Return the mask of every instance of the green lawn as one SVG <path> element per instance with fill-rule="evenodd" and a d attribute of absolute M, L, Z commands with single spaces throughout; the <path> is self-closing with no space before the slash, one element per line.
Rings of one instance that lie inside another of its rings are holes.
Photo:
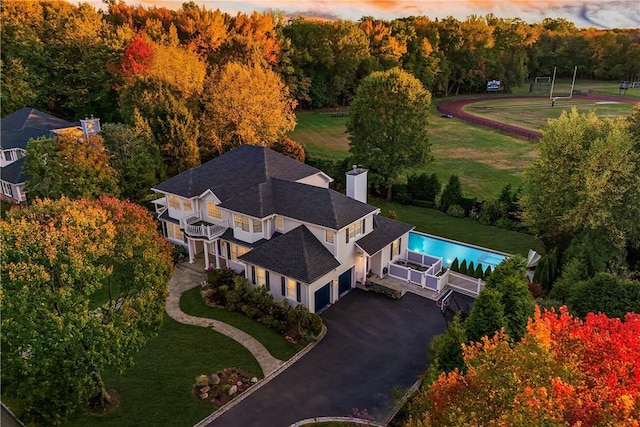
<path fill-rule="evenodd" d="M 348 137 L 345 126 L 347 119 L 345 116 L 337 117 L 333 117 L 329 111 L 302 111 L 297 113 L 297 124 L 295 130 L 290 132 L 289 136 L 298 142 L 302 143 L 312 156 L 328 159 L 334 159 L 341 160 L 348 156 Z"/>
<path fill-rule="evenodd" d="M 483 225 L 470 218 L 454 218 L 437 210 L 408 205 L 404 205 L 379 199 L 369 199 L 369 203 L 380 208 L 382 216 L 388 216 L 390 210 L 395 211 L 399 220 L 416 226 L 416 231 L 423 232 L 480 246 L 512 254 L 519 254 L 526 256 L 529 249 L 542 250 L 542 243 L 531 235 L 502 229 L 496 227 Z"/>
<path fill-rule="evenodd" d="M 490 129 L 456 120 L 442 118 L 436 109 L 434 100 L 430 121 L 430 136 L 434 161 L 424 167 L 413 169 L 408 173 L 436 173 L 441 182 L 446 182 L 452 174 L 458 175 L 462 181 L 463 193 L 467 196 L 482 199 L 496 198 L 505 185 L 511 183 L 515 189 L 523 182 L 520 175 L 523 168 L 537 155 L 535 143 L 498 133 Z M 349 148 L 344 117 L 333 117 L 327 112 L 299 112 L 298 117 L 298 127 L 289 136 L 304 145 L 310 156 L 331 159 L 343 159 L 349 156 Z"/>
<path fill-rule="evenodd" d="M 498 121 L 534 130 L 540 130 L 545 127 L 549 119 L 554 119 L 560 116 L 563 111 L 570 111 L 574 106 L 581 114 L 593 111 L 600 117 L 612 117 L 629 116 L 634 105 L 626 103 L 601 103 L 579 97 L 574 98 L 557 100 L 554 107 L 551 106 L 551 101 L 547 98 L 515 99 L 497 99 L 474 103 L 465 107 L 465 112 Z"/>
<path fill-rule="evenodd" d="M 261 378 L 263 374 L 258 363 L 250 352 L 236 341 L 210 329 L 180 324 L 166 316 L 163 325 L 157 337 L 150 341 L 135 357 L 135 365 L 122 375 L 107 372 L 103 376 L 108 388 L 114 387 L 120 393 L 121 403 L 119 408 L 112 413 L 104 416 L 81 414 L 71 419 L 66 426 L 108 426 L 121 427 L 190 426 L 212 413 L 216 409 L 200 402 L 191 393 L 191 388 L 197 375 L 210 374 L 228 367 L 239 367 Z"/>
<path fill-rule="evenodd" d="M 194 316 L 210 318 L 218 320 L 233 326 L 245 332 L 253 337 L 266 347 L 265 348 L 275 357 L 282 360 L 287 360 L 297 353 L 302 347 L 288 342 L 274 330 L 259 323 L 253 320 L 241 313 L 231 312 L 220 308 L 207 306 L 202 299 L 200 295 L 200 288 L 197 287 L 182 294 L 180 302 L 180 307 L 183 312 Z"/>

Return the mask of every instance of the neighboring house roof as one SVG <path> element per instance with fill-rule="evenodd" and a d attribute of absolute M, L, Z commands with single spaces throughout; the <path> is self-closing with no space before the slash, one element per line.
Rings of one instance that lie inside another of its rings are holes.
<path fill-rule="evenodd" d="M 259 184 L 223 202 L 220 206 L 224 208 L 258 218 L 263 218 L 272 214 L 276 214 L 337 230 L 341 229 L 368 214 L 374 212 L 378 208 L 355 200 L 343 194 L 327 188 L 273 178 L 264 183 Z"/>
<path fill-rule="evenodd" d="M 46 137 L 50 137 L 53 130 L 78 126 L 78 123 L 71 123 L 48 114 L 29 107 L 25 107 L 1 119 L 0 124 L 1 131 L 0 142 L 3 149 L 21 148 L 26 150 L 27 143 L 31 138 Z"/>
<path fill-rule="evenodd" d="M 259 266 L 305 283 L 311 283 L 341 265 L 306 226 L 302 225 L 293 230 L 267 242 L 238 258 L 244 262 Z"/>
<path fill-rule="evenodd" d="M 370 256 L 374 255 L 383 248 L 414 228 L 414 226 L 378 215 L 374 215 L 374 227 L 373 231 L 356 241 L 356 244 Z"/>
<path fill-rule="evenodd" d="M 198 167 L 190 169 L 157 185 L 152 189 L 189 198 L 199 196 L 208 190 L 212 191 L 222 202 L 248 189 L 266 181 L 270 178 L 278 178 L 289 181 L 295 181 L 321 172 L 320 170 L 263 147 L 244 144 Z"/>
<path fill-rule="evenodd" d="M 7 182 L 14 184 L 20 184 L 26 182 L 28 176 L 24 170 L 25 156 L 16 161 L 4 167 L 0 168 L 0 179 Z"/>

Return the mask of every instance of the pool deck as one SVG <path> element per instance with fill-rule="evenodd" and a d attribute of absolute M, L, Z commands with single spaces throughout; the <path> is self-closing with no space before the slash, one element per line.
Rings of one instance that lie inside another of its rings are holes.
<path fill-rule="evenodd" d="M 384 285 L 389 285 L 402 287 L 403 293 L 409 292 L 417 295 L 431 300 L 436 301 L 445 293 L 443 292 L 437 292 L 420 286 L 416 284 L 411 283 L 405 280 L 395 278 L 390 276 L 387 276 L 384 278 L 375 277 L 375 282 Z M 361 289 L 368 290 L 367 288 L 358 284 L 357 287 Z"/>
<path fill-rule="evenodd" d="M 407 281 L 389 276 L 382 278 L 376 277 L 375 282 L 383 285 L 388 284 L 394 286 L 400 286 L 403 290 L 402 294 L 409 292 L 434 301 L 438 301 L 443 296 L 450 290 L 454 290 L 462 294 L 476 298 L 479 290 L 477 283 L 470 283 L 469 278 L 466 279 L 458 273 L 451 273 L 449 276 L 449 281 L 440 292 L 435 291 Z M 367 290 L 366 288 L 360 285 L 356 287 Z M 484 282 L 481 283 L 480 290 L 484 287 Z"/>

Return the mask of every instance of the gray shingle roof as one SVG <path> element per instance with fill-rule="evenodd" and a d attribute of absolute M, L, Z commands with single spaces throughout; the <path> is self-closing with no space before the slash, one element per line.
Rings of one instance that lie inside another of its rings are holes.
<path fill-rule="evenodd" d="M 71 127 L 78 126 L 78 123 L 71 123 L 48 114 L 28 107 L 25 107 L 1 119 L 0 126 L 1 130 L 0 143 L 3 149 L 19 148 L 26 149 L 27 142 L 32 138 L 45 137 L 50 137 L 52 130 Z"/>
<path fill-rule="evenodd" d="M 355 200 L 331 189 L 273 178 L 266 182 L 253 187 L 222 203 L 221 207 L 255 217 L 263 218 L 269 215 L 276 214 L 333 229 L 338 230 L 348 225 L 370 213 L 374 212 L 377 208 Z"/>
<path fill-rule="evenodd" d="M 0 169 L 0 178 L 4 181 L 9 182 L 14 184 L 18 184 L 26 182 L 28 175 L 24 171 L 25 156 L 16 161 Z"/>
<path fill-rule="evenodd" d="M 242 145 L 198 167 L 190 169 L 157 185 L 153 189 L 189 198 L 198 196 L 210 189 L 222 202 L 273 177 L 289 181 L 295 181 L 322 171 L 264 147 L 249 145 Z"/>
<path fill-rule="evenodd" d="M 220 239 L 233 243 L 235 243 L 241 246 L 252 248 L 252 249 L 260 246 L 269 241 L 269 240 L 264 238 L 252 243 L 249 243 L 245 241 L 238 239 L 234 238 L 234 233 L 232 228 L 227 228 L 224 233 L 220 237 Z M 279 232 L 275 232 L 270 239 L 275 239 L 283 234 Z"/>
<path fill-rule="evenodd" d="M 167 209 L 158 216 L 158 219 L 164 221 L 176 224 L 179 224 L 180 221 L 177 219 L 172 218 L 169 214 L 169 210 Z"/>
<path fill-rule="evenodd" d="M 311 283 L 341 265 L 313 234 L 304 226 L 300 226 L 293 230 L 276 238 L 271 239 L 257 248 L 243 255 L 239 259 L 250 264 L 253 264 L 305 283 Z"/>
<path fill-rule="evenodd" d="M 403 235 L 415 228 L 414 226 L 384 217 L 375 214 L 374 219 L 374 230 L 355 242 L 358 246 L 371 256 Z"/>

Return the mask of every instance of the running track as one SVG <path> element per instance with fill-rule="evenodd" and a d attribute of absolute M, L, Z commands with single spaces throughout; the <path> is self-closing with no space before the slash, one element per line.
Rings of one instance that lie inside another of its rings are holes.
<path fill-rule="evenodd" d="M 495 97 L 489 97 L 482 97 L 458 100 L 449 102 L 445 101 L 438 104 L 437 109 L 441 114 L 446 115 L 479 125 L 488 127 L 523 138 L 537 141 L 542 136 L 540 132 L 509 124 L 503 123 L 483 117 L 471 114 L 464 111 L 464 107 L 470 104 L 495 99 Z M 597 94 L 589 94 L 587 95 L 577 95 L 582 99 L 597 101 L 610 101 L 634 104 L 640 101 L 633 99 Z M 501 97 L 498 99 L 529 99 L 533 97 L 514 96 L 512 97 Z M 538 99 L 549 101 L 549 97 L 537 97 Z"/>

